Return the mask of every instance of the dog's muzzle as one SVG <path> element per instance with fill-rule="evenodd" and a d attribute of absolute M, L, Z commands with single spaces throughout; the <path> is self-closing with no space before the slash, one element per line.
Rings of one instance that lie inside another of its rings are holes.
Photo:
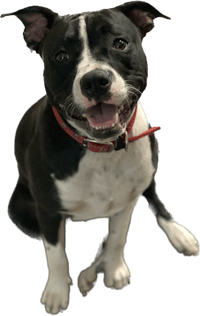
<path fill-rule="evenodd" d="M 116 71 L 109 66 L 104 64 L 97 65 L 91 65 L 89 72 L 84 69 L 79 71 L 74 81 L 73 88 L 73 95 L 71 99 L 67 98 L 68 101 L 63 109 L 63 112 L 65 110 L 67 120 L 76 128 L 88 137 L 93 139 L 96 141 L 116 140 L 119 136 L 123 134 L 129 121 L 134 113 L 134 109 L 141 94 L 139 87 L 136 81 L 136 87 L 126 82 Z"/>
<path fill-rule="evenodd" d="M 95 69 L 83 75 L 80 81 L 80 87 L 82 95 L 89 101 L 84 104 L 86 110 L 85 115 L 87 119 L 90 126 L 97 131 L 101 130 L 105 130 L 112 129 L 117 125 L 121 127 L 120 114 L 125 114 L 125 112 L 129 110 L 132 103 L 127 101 L 126 94 L 124 97 L 122 102 L 120 102 L 120 97 L 122 100 L 122 96 L 114 97 L 118 92 L 115 86 L 113 73 L 111 71 L 100 69 Z"/>

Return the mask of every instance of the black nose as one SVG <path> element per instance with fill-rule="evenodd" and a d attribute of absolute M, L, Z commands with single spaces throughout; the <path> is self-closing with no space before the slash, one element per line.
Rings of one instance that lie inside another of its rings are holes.
<path fill-rule="evenodd" d="M 100 101 L 101 97 L 103 96 L 104 98 L 108 97 L 109 99 L 109 92 L 111 85 L 111 75 L 106 72 L 103 70 L 99 69 L 95 69 L 95 70 L 89 72 L 83 76 L 80 82 L 81 90 L 83 95 L 89 99 L 94 99 L 98 101 Z"/>

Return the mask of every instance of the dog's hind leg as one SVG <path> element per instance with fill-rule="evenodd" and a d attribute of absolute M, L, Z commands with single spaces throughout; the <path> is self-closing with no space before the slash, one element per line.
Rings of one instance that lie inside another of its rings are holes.
<path fill-rule="evenodd" d="M 158 224 L 166 234 L 169 240 L 173 246 L 178 252 L 188 256 L 193 255 L 197 255 L 199 250 L 198 242 L 191 232 L 190 232 L 184 227 L 174 221 L 172 217 L 167 211 L 162 203 L 159 199 L 156 193 L 155 186 L 155 180 L 153 179 L 150 185 L 147 189 L 143 194 L 149 203 L 150 206 L 155 213 L 157 220 Z"/>
<path fill-rule="evenodd" d="M 102 252 L 96 259 L 94 263 L 87 269 L 81 272 L 78 281 L 79 288 L 84 297 L 92 287 L 97 278 L 97 273 L 102 272 L 104 273 L 104 282 L 106 286 L 117 289 L 121 289 L 125 286 L 129 284 L 130 277 L 130 273 L 128 268 L 125 262 L 123 252 L 130 223 L 132 212 L 137 200 L 136 198 L 129 206 L 119 213 L 109 218 L 109 234 Z"/>
<path fill-rule="evenodd" d="M 11 219 L 16 225 L 18 228 L 31 237 L 38 238 L 40 237 L 40 230 L 36 216 L 36 210 L 34 201 L 28 188 L 24 183 L 20 177 L 19 178 L 19 179 L 13 193 L 9 203 L 8 210 L 9 215 Z"/>

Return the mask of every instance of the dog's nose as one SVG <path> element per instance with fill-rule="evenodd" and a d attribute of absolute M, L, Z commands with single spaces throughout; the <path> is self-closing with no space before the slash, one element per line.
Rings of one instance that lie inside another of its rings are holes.
<path fill-rule="evenodd" d="M 106 97 L 106 95 L 108 95 L 111 85 L 111 77 L 108 73 L 103 70 L 99 69 L 95 69 L 95 70 L 89 72 L 83 76 L 80 82 L 81 90 L 83 95 L 86 97 L 90 99 L 92 98 L 98 101 L 99 101 L 102 96 Z"/>

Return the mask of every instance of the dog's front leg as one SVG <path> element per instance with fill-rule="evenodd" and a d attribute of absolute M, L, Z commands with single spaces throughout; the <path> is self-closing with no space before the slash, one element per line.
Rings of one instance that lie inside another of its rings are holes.
<path fill-rule="evenodd" d="M 116 289 L 120 289 L 129 284 L 130 274 L 129 270 L 125 262 L 123 252 L 130 223 L 132 212 L 135 206 L 137 199 L 122 211 L 109 219 L 109 234 L 103 252 L 89 268 L 81 272 L 78 282 L 79 288 L 82 294 L 85 296 L 89 290 L 93 287 L 92 283 L 96 280 L 98 272 L 104 272 L 104 282 L 107 287 L 111 287 Z"/>
<path fill-rule="evenodd" d="M 123 253 L 130 222 L 133 209 L 136 203 L 136 201 L 130 205 L 120 213 L 114 216 L 109 219 L 109 234 L 108 238 L 106 242 L 105 249 L 98 261 L 96 265 L 97 267 L 97 271 L 104 271 L 104 282 L 107 287 L 112 287 L 116 289 L 120 289 L 127 285 L 129 282 L 130 277 L 130 273 L 124 259 L 124 253 Z"/>
<path fill-rule="evenodd" d="M 47 260 L 49 271 L 49 275 L 47 283 L 41 299 L 41 303 L 45 305 L 46 310 L 48 313 L 57 314 L 60 310 L 65 309 L 68 307 L 69 300 L 70 284 L 73 284 L 69 274 L 68 260 L 65 253 L 65 218 L 60 223 L 59 227 L 58 236 L 58 241 L 56 245 L 53 245 L 46 240 L 45 236 L 42 237 L 44 244 Z"/>

